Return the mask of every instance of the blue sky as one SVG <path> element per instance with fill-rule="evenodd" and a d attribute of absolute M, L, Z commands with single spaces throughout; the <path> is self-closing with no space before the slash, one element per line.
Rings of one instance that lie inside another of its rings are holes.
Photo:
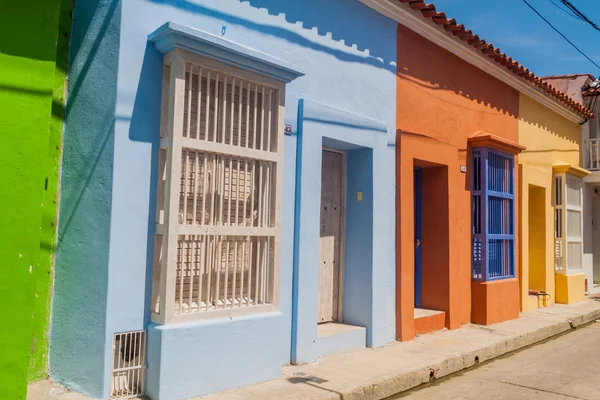
<path fill-rule="evenodd" d="M 449 18 L 454 18 L 485 40 L 492 43 L 514 59 L 519 61 L 538 76 L 557 75 L 577 73 L 590 73 L 597 77 L 600 77 L 600 70 L 582 56 L 561 37 L 555 32 L 521 0 L 432 0 L 438 11 L 444 11 Z M 563 6 L 559 0 L 528 0 L 538 11 L 600 66 L 600 32 L 588 24 L 578 20 L 556 7 L 553 3 Z M 572 4 L 600 27 L 600 0 L 570 0 Z"/>

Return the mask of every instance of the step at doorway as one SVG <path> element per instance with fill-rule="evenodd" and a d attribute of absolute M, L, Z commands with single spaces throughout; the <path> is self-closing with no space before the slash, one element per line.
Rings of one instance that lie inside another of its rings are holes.
<path fill-rule="evenodd" d="M 414 308 L 415 333 L 419 335 L 432 332 L 441 330 L 445 328 L 445 324 L 446 314 L 444 311 L 424 309 L 422 308 Z"/>

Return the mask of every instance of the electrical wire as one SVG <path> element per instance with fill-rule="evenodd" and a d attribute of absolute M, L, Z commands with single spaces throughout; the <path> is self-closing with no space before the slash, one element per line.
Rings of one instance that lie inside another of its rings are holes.
<path fill-rule="evenodd" d="M 564 13 L 578 20 L 577 22 L 581 22 L 584 20 L 579 16 L 574 13 L 574 12 L 569 9 L 566 9 L 562 7 L 553 0 L 546 0 L 555 6 L 558 9 Z"/>
<path fill-rule="evenodd" d="M 583 20 L 579 17 L 574 14 L 570 11 L 564 8 L 559 4 L 552 0 L 546 0 L 543 4 L 550 10 L 555 13 L 562 18 L 565 18 L 570 21 L 579 24 L 583 25 L 587 25 L 587 22 Z"/>
<path fill-rule="evenodd" d="M 599 65 L 595 62 L 580 49 L 572 42 L 551 23 L 532 6 L 527 0 L 521 0 L 533 11 L 543 20 L 557 33 L 564 39 L 582 55 L 594 65 L 599 69 L 600 69 L 600 65 Z"/>
<path fill-rule="evenodd" d="M 589 24 L 596 29 L 600 31 L 600 27 L 592 21 L 579 10 L 568 0 L 561 0 L 562 3 L 575 14 L 580 18 Z"/>

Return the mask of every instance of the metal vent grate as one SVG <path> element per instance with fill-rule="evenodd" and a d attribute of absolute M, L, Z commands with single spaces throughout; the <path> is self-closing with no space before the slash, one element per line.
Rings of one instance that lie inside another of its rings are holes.
<path fill-rule="evenodd" d="M 138 397 L 144 394 L 146 366 L 146 335 L 145 331 L 135 331 L 115 334 L 113 341 L 113 363 L 110 396 L 111 399 L 121 399 Z"/>

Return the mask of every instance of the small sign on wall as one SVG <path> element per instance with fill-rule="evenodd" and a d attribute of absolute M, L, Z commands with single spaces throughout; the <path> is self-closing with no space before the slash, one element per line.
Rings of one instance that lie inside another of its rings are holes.
<path fill-rule="evenodd" d="M 292 125 L 288 124 L 285 124 L 284 130 L 284 134 L 290 136 L 292 133 Z"/>
<path fill-rule="evenodd" d="M 466 173 L 467 171 L 467 166 L 465 165 L 460 165 L 460 172 L 462 173 Z"/>

